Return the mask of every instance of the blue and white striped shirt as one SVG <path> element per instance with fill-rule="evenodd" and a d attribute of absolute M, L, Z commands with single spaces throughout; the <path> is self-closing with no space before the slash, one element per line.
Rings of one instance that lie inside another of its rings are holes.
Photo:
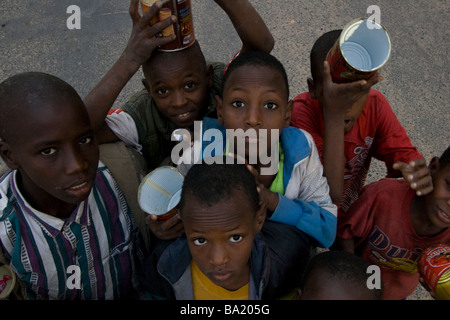
<path fill-rule="evenodd" d="M 19 191 L 16 180 L 16 171 L 9 171 L 0 179 L 0 242 L 11 267 L 25 286 L 27 299 L 114 299 L 127 297 L 132 294 L 136 285 L 134 273 L 137 235 L 138 231 L 135 226 L 124 197 L 108 169 L 100 162 L 96 178 L 88 199 L 80 203 L 68 219 L 56 218 L 32 208 Z M 78 274 L 70 271 L 69 266 L 80 271 L 78 281 L 73 277 Z"/>

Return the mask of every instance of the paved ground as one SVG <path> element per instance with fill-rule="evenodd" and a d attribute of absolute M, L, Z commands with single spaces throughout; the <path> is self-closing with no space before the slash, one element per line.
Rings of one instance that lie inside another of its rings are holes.
<path fill-rule="evenodd" d="M 309 51 L 315 39 L 324 32 L 342 27 L 354 18 L 370 16 L 365 12 L 370 5 L 378 5 L 381 10 L 381 23 L 389 30 L 393 45 L 391 58 L 383 70 L 384 82 L 376 86 L 389 100 L 395 112 L 415 144 L 428 160 L 432 155 L 440 155 L 450 143 L 449 82 L 449 49 L 448 0 L 404 0 L 352 1 L 336 0 L 310 1 L 302 0 L 251 0 L 266 22 L 275 37 L 276 43 L 273 53 L 283 62 L 288 72 L 292 96 L 307 90 L 306 79 L 309 74 Z M 131 29 L 131 21 L 128 15 L 129 0 L 25 0 L 19 1 L 3 0 L 0 9 L 0 81 L 16 73 L 26 71 L 42 71 L 56 75 L 72 84 L 82 96 L 86 95 L 118 57 L 125 46 Z M 212 0 L 192 0 L 196 37 L 200 42 L 208 60 L 227 61 L 241 46 L 227 17 Z M 67 30 L 66 21 L 69 16 L 66 12 L 69 5 L 78 5 L 81 9 L 81 30 Z M 117 100 L 117 105 L 121 104 L 136 90 L 140 88 L 140 71 L 127 86 Z M 380 164 L 375 163 L 369 177 L 371 182 L 383 177 L 385 169 Z M 423 294 L 418 298 L 427 298 Z"/>

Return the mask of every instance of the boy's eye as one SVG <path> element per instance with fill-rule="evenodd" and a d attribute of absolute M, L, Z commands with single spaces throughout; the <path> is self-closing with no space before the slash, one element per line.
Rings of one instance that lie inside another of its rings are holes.
<path fill-rule="evenodd" d="M 163 88 L 157 90 L 157 94 L 162 95 L 166 94 L 168 91 L 167 89 Z"/>
<path fill-rule="evenodd" d="M 269 109 L 273 110 L 271 109 L 276 109 L 278 107 L 275 103 L 271 102 L 269 102 L 263 107 Z"/>
<path fill-rule="evenodd" d="M 240 108 L 245 106 L 243 102 L 238 100 L 239 101 L 234 101 L 232 104 L 232 106 L 236 108 Z"/>
<path fill-rule="evenodd" d="M 87 144 L 91 142 L 92 140 L 92 138 L 90 137 L 85 137 L 87 138 L 82 138 L 79 143 L 80 144 Z"/>
<path fill-rule="evenodd" d="M 196 86 L 194 82 L 189 82 L 185 85 L 185 89 L 192 89 Z"/>
<path fill-rule="evenodd" d="M 53 154 L 56 153 L 56 149 L 54 148 L 47 148 L 45 149 L 40 152 L 42 154 L 40 155 L 48 156 Z"/>
<path fill-rule="evenodd" d="M 194 240 L 194 244 L 198 246 L 202 246 L 202 245 L 206 244 L 206 239 L 202 238 L 198 238 Z"/>
<path fill-rule="evenodd" d="M 233 235 L 230 237 L 230 241 L 236 243 L 236 242 L 240 242 L 242 240 L 242 236 L 240 235 L 235 234 L 237 235 Z"/>

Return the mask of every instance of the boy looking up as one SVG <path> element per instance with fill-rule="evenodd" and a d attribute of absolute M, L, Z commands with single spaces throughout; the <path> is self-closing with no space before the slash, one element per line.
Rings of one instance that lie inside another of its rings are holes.
<path fill-rule="evenodd" d="M 425 160 L 413 145 L 405 130 L 397 119 L 386 98 L 379 92 L 370 88 L 382 79 L 376 73 L 371 79 L 359 81 L 348 84 L 336 84 L 332 82 L 328 63 L 324 63 L 328 52 L 341 34 L 341 30 L 334 30 L 324 34 L 316 40 L 310 54 L 312 78 L 308 78 L 308 85 L 309 91 L 298 95 L 294 100 L 294 104 L 291 125 L 306 130 L 313 136 L 324 167 L 324 174 L 327 178 L 330 186 L 330 194 L 334 203 L 338 204 L 340 210 L 346 212 L 350 206 L 357 198 L 366 180 L 372 157 L 386 163 L 388 177 L 404 177 L 419 194 L 424 194 L 430 191 L 432 187 Z"/>
<path fill-rule="evenodd" d="M 0 182 L 0 246 L 6 258 L 22 284 L 24 297 L 30 299 L 106 299 L 129 298 L 135 294 L 135 259 L 139 249 L 136 242 L 138 234 L 124 197 L 107 169 L 99 160 L 99 150 L 88 114 L 81 99 L 72 87 L 58 78 L 42 73 L 24 73 L 11 77 L 0 84 L 0 155 L 11 170 L 3 175 Z M 80 272 L 74 274 L 69 267 L 74 267 Z M 68 282 L 70 276 L 80 277 Z"/>
<path fill-rule="evenodd" d="M 179 212 L 185 228 L 185 235 L 178 238 L 167 247 L 157 261 L 157 272 L 151 270 L 156 266 L 152 263 L 146 265 L 148 269 L 145 274 L 147 288 L 153 295 L 170 299 L 222 300 L 250 300 L 273 299 L 279 297 L 273 293 L 291 289 L 284 286 L 294 285 L 284 272 L 283 265 L 273 263 L 276 256 L 271 257 L 260 231 L 264 222 L 266 210 L 264 203 L 260 202 L 254 179 L 244 164 L 211 164 L 201 163 L 193 166 L 185 176 L 179 207 Z"/>
<path fill-rule="evenodd" d="M 328 183 L 323 176 L 323 169 L 313 139 L 307 132 L 289 126 L 293 102 L 289 100 L 289 85 L 284 67 L 274 56 L 264 52 L 253 51 L 241 54 L 230 64 L 225 77 L 222 96 L 216 96 L 218 115 L 218 120 L 204 118 L 204 129 L 211 127 L 220 127 L 217 121 L 227 129 L 253 130 L 256 134 L 256 139 L 245 139 L 245 157 L 257 183 L 261 199 L 266 205 L 268 212 L 268 219 L 295 227 L 317 241 L 320 247 L 329 247 L 335 239 L 337 207 L 330 200 Z M 271 135 L 275 135 L 276 145 L 267 144 L 267 152 L 274 155 L 273 159 L 278 160 L 278 167 L 274 174 L 261 174 L 261 170 L 271 164 L 262 164 L 259 157 L 254 164 L 249 157 L 250 145 L 256 143 L 260 146 L 262 133 L 267 132 L 267 141 L 272 141 Z M 271 150 L 278 145 L 279 149 Z"/>

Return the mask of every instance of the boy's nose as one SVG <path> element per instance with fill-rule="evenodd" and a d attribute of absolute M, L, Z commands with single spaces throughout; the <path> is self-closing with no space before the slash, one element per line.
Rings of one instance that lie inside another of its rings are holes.
<path fill-rule="evenodd" d="M 213 266 L 217 267 L 224 266 L 229 260 L 226 250 L 218 246 L 215 246 L 211 251 L 210 258 L 210 262 Z"/>
<path fill-rule="evenodd" d="M 173 92 L 172 101 L 171 105 L 177 108 L 186 105 L 187 101 L 185 94 L 180 90 L 177 90 Z"/>
<path fill-rule="evenodd" d="M 65 169 L 67 174 L 71 174 L 79 172 L 85 170 L 88 166 L 88 161 L 83 157 L 81 153 L 77 152 L 68 152 L 66 157 L 65 158 Z"/>
<path fill-rule="evenodd" d="M 249 127 L 253 127 L 252 128 L 261 126 L 262 124 L 261 112 L 260 112 L 259 108 L 255 107 L 249 107 L 246 116 L 246 123 Z"/>

